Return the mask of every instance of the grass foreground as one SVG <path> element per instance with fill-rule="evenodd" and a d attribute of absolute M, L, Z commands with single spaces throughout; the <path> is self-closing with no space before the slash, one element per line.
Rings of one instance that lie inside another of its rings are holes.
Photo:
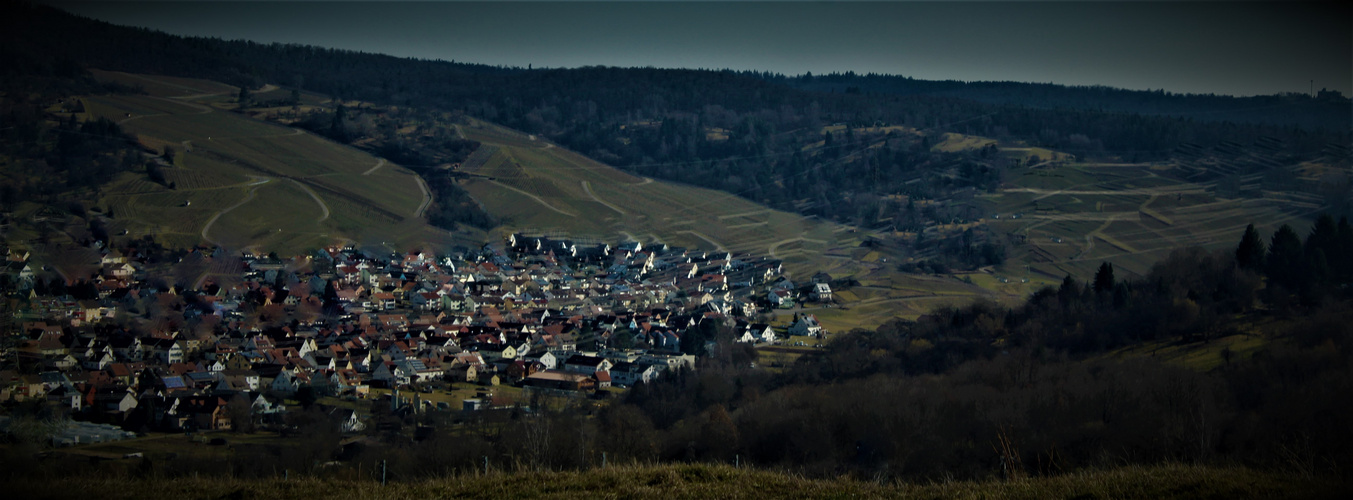
<path fill-rule="evenodd" d="M 227 498 L 328 499 L 485 497 L 618 498 L 647 497 L 680 498 L 805 498 L 834 497 L 1001 498 L 1335 498 L 1349 486 L 1331 479 L 1309 478 L 1237 467 L 1219 467 L 1173 464 L 1146 467 L 1135 466 L 1008 481 L 992 480 L 915 483 L 881 483 L 845 479 L 812 479 L 773 471 L 704 464 L 624 466 L 577 472 L 528 472 L 461 475 L 420 481 L 394 482 L 382 487 L 378 481 L 342 479 L 287 479 L 179 478 L 172 479 L 75 477 L 52 480 L 25 477 L 6 487 L 15 498 L 39 499 L 46 498 Z"/>

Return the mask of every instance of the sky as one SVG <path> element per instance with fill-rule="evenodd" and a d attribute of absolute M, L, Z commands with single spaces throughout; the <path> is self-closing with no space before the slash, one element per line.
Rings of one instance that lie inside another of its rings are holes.
<path fill-rule="evenodd" d="M 636 66 L 752 70 L 789 74 L 843 72 L 894 74 L 924 79 L 1034 82 L 1237 95 L 1273 94 L 1327 88 L 1353 96 L 1353 6 L 1330 3 L 1278 2 L 1119 2 L 933 1 L 805 2 L 613 1 L 409 2 L 387 1 L 177 1 L 143 2 L 53 0 L 47 2 L 72 12 L 118 24 L 146 27 L 176 34 L 315 45 L 410 57 L 523 67 Z"/>

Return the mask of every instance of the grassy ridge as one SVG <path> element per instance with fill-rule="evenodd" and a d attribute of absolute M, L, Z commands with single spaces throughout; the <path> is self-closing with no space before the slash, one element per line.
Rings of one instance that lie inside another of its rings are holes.
<path fill-rule="evenodd" d="M 11 483 L 8 490 L 19 498 L 97 498 L 120 499 L 163 498 L 228 498 L 329 499 L 486 497 L 617 498 L 651 497 L 674 498 L 808 498 L 833 497 L 996 498 L 1334 498 L 1348 485 L 1327 479 L 1312 479 L 1235 467 L 1212 467 L 1174 464 L 1149 467 L 1126 467 L 1033 479 L 942 482 L 925 484 L 867 482 L 844 478 L 821 480 L 762 470 L 740 469 L 725 465 L 684 465 L 626 466 L 579 472 L 528 472 L 481 475 L 462 475 L 426 481 L 390 484 L 384 487 L 374 480 L 330 479 L 244 479 L 212 478 L 138 479 L 78 477 L 52 481 L 30 477 Z"/>

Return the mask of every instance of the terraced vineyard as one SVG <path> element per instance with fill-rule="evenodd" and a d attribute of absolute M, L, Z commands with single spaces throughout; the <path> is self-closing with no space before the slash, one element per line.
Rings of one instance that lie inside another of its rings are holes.
<path fill-rule="evenodd" d="M 1106 164 L 1066 163 L 1059 165 L 1011 170 L 1008 186 L 994 199 L 995 213 L 988 223 L 1002 232 L 1027 238 L 1025 245 L 1017 248 L 1014 263 L 1028 264 L 1033 271 L 1049 277 L 1071 274 L 1086 278 L 1105 260 L 1127 273 L 1142 274 L 1173 249 L 1189 246 L 1216 248 L 1233 246 L 1246 225 L 1252 223 L 1265 234 L 1286 223 L 1302 229 L 1321 212 L 1323 204 L 1316 195 L 1298 191 L 1254 192 L 1241 197 L 1220 192 L 1215 182 L 1181 180 L 1181 168 L 1172 164 Z"/>
<path fill-rule="evenodd" d="M 964 302 L 977 295 L 1014 301 L 1068 273 L 1086 279 L 1102 261 L 1112 262 L 1124 275 L 1145 273 L 1154 262 L 1180 246 L 1229 247 L 1247 223 L 1269 232 L 1285 222 L 1302 227 L 1326 205 L 1313 189 L 1331 166 L 1319 161 L 1285 166 L 1270 149 L 1230 145 L 1223 152 L 1185 151 L 1177 161 L 1159 164 L 1085 163 L 1063 152 L 949 133 L 935 148 L 947 151 L 994 147 L 1019 165 L 1008 171 L 1001 191 L 979 196 L 993 214 L 975 223 L 1024 242 L 1012 247 L 1004 267 L 957 277 L 915 276 L 895 271 L 902 249 L 861 245 L 882 234 L 771 209 L 728 193 L 634 176 L 527 134 L 474 119 L 456 127 L 457 134 L 483 145 L 460 165 L 469 194 L 502 223 L 495 235 L 469 234 L 484 241 L 517 231 L 643 242 L 763 255 L 783 260 L 790 276 L 801 280 L 819 271 L 860 280 L 861 286 L 842 291 L 840 307 L 808 309 L 833 330 L 874 326 L 893 317 L 921 315 L 936 304 Z M 150 95 L 86 98 L 89 114 L 114 119 L 150 148 L 174 147 L 179 153 L 173 166 L 164 168 L 167 186 L 149 182 L 144 174 L 126 174 L 105 189 L 103 203 L 116 213 L 117 229 L 182 245 L 208 243 L 294 252 L 335 241 L 356 240 L 398 248 L 425 243 L 434 247 L 452 244 L 451 235 L 425 225 L 421 215 L 431 196 L 414 173 L 354 149 L 293 129 L 231 113 L 234 88 L 213 82 L 100 72 L 99 77 L 144 87 Z M 274 87 L 258 95 L 284 96 Z"/>
<path fill-rule="evenodd" d="M 125 173 L 104 189 L 100 203 L 114 210 L 115 229 L 133 236 L 152 235 L 164 243 L 185 246 L 205 243 L 294 253 L 344 240 L 362 240 L 401 249 L 422 244 L 437 246 L 453 243 L 449 234 L 426 225 L 420 214 L 431 196 L 414 173 L 355 149 L 294 129 L 262 122 L 231 112 L 234 87 L 212 82 L 178 78 L 98 72 L 98 77 L 144 88 L 149 95 L 85 97 L 89 116 L 113 119 L 148 147 L 161 152 L 166 145 L 178 151 L 173 165 L 163 167 L 165 186 L 149 181 L 145 173 Z"/>
<path fill-rule="evenodd" d="M 896 271 L 896 260 L 874 251 L 874 259 L 863 259 L 870 251 L 860 245 L 869 235 L 868 231 L 771 209 L 729 193 L 637 177 L 536 138 L 480 121 L 461 128 L 466 137 L 484 144 L 462 170 L 472 176 L 464 186 L 476 200 L 503 222 L 502 232 L 518 231 L 562 234 L 611 240 L 628 239 L 648 244 L 665 244 L 710 250 L 748 253 L 782 259 L 791 277 L 802 280 L 819 271 L 869 282 L 882 282 L 862 300 L 844 300 L 840 307 L 809 308 L 830 329 L 841 331 L 856 327 L 872 327 L 897 316 L 915 316 L 940 303 L 965 301 L 986 291 L 952 278 L 906 275 Z"/>
<path fill-rule="evenodd" d="M 824 257 L 832 247 L 857 247 L 861 239 L 846 227 L 776 211 L 727 193 L 636 177 L 559 147 L 478 120 L 464 129 L 466 136 L 490 146 L 491 157 L 478 161 L 465 171 L 475 176 L 465 186 L 489 211 L 505 220 L 503 231 L 558 231 L 578 236 L 610 239 L 627 238 L 647 243 L 664 243 L 695 248 L 764 254 L 783 259 L 792 271 L 809 274 L 818 270 L 839 271 L 850 274 L 867 270 L 859 262 Z"/>

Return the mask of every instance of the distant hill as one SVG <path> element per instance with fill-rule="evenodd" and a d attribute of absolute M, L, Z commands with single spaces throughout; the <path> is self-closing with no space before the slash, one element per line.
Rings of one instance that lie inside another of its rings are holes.
<path fill-rule="evenodd" d="M 1349 99 L 1336 91 L 1321 90 L 1317 95 L 1293 93 L 1244 97 L 1210 94 L 1183 94 L 1157 90 L 1132 90 L 1101 86 L 1072 86 L 1049 83 L 1033 83 L 1002 81 L 921 80 L 902 76 L 871 74 L 862 75 L 848 72 L 817 75 L 789 76 L 759 73 L 762 79 L 796 88 L 821 92 L 935 96 L 969 99 L 986 103 L 1052 109 L 1077 109 L 1180 117 L 1207 122 L 1231 122 L 1295 126 L 1307 129 L 1346 132 L 1353 124 Z"/>

